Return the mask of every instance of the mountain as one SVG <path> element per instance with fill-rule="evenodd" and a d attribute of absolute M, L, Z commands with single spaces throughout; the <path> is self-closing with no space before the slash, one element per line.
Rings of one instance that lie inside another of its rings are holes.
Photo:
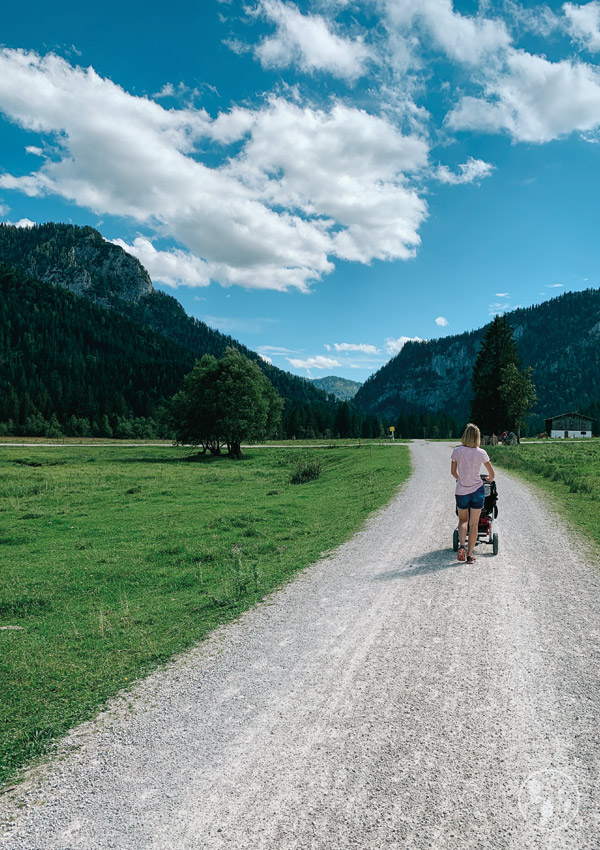
<path fill-rule="evenodd" d="M 600 289 L 590 289 L 580 292 L 567 293 L 538 305 L 514 310 L 507 315 L 524 366 L 531 366 L 538 399 L 534 412 L 534 427 L 543 430 L 543 419 L 560 412 L 586 408 L 600 400 Z M 468 416 L 471 398 L 470 380 L 477 353 L 489 325 L 476 331 L 429 341 L 406 343 L 400 352 L 366 381 L 354 397 L 355 404 L 367 413 L 375 413 L 383 418 L 392 419 L 402 413 L 414 413 L 422 411 L 442 411 L 463 421 Z"/>
<path fill-rule="evenodd" d="M 187 315 L 179 302 L 171 296 L 155 290 L 147 272 L 138 260 L 119 247 L 106 241 L 95 228 L 47 222 L 27 229 L 0 223 L 0 262 L 17 269 L 29 277 L 66 289 L 100 306 L 108 308 L 167 337 L 196 356 L 208 353 L 221 357 L 228 346 L 236 347 L 247 357 L 257 363 L 284 398 L 293 405 L 327 404 L 327 395 L 307 379 L 296 376 L 267 363 L 256 353 L 232 338 Z"/>
<path fill-rule="evenodd" d="M 73 436 L 169 437 L 170 431 L 166 409 L 169 401 L 193 366 L 194 355 L 169 339 L 118 314 L 65 290 L 28 277 L 9 266 L 0 267 L 0 433 L 58 436 L 63 432 Z"/>
<path fill-rule="evenodd" d="M 349 400 L 353 398 L 358 390 L 362 385 L 362 383 L 335 376 L 328 376 L 312 380 L 313 385 L 329 394 L 333 394 L 338 399 L 342 401 Z"/>
<path fill-rule="evenodd" d="M 50 223 L 28 229 L 0 224 L 0 434 L 67 436 L 170 437 L 169 401 L 196 359 L 206 353 L 221 357 L 228 346 L 234 346 L 259 366 L 285 400 L 279 437 L 330 437 L 339 432 L 338 403 L 310 381 L 269 365 L 256 353 L 229 337 L 188 316 L 175 298 L 155 290 L 143 266 L 119 247 L 105 241 L 94 228 Z M 382 429 L 376 418 L 355 410 L 343 429 L 346 436 L 378 436 Z"/>

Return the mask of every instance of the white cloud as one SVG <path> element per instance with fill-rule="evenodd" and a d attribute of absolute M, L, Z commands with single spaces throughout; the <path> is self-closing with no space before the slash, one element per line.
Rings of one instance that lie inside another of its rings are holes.
<path fill-rule="evenodd" d="M 8 214 L 10 210 L 10 208 L 6 205 L 0 202 L 0 216 L 4 216 Z"/>
<path fill-rule="evenodd" d="M 20 228 L 27 228 L 34 227 L 37 223 L 27 218 L 22 218 L 19 220 L 14 222 L 12 221 L 7 221 L 3 223 Z"/>
<path fill-rule="evenodd" d="M 265 38 L 257 47 L 255 52 L 264 67 L 287 67 L 295 63 L 305 72 L 326 71 L 339 78 L 353 81 L 363 74 L 370 54 L 368 49 L 361 38 L 353 39 L 343 38 L 332 32 L 327 21 L 321 15 L 303 15 L 294 4 L 280 2 L 280 0 L 262 0 L 260 7 L 263 14 L 277 26 L 275 36 Z"/>
<path fill-rule="evenodd" d="M 563 11 L 567 20 L 567 29 L 571 36 L 591 52 L 596 52 L 600 50 L 600 2 L 594 1 L 581 5 L 568 2 L 562 5 Z"/>
<path fill-rule="evenodd" d="M 510 297 L 510 293 L 506 292 L 499 292 L 495 293 L 495 296 L 501 298 L 508 298 Z"/>
<path fill-rule="evenodd" d="M 114 244 L 119 246 L 137 258 L 147 270 L 153 280 L 157 280 L 167 285 L 175 287 L 181 284 L 189 286 L 204 286 L 210 284 L 210 278 L 207 263 L 191 254 L 177 249 L 169 251 L 157 251 L 150 240 L 144 237 L 137 237 L 131 246 L 120 239 L 111 240 Z"/>
<path fill-rule="evenodd" d="M 520 4 L 511 0 L 504 0 L 504 7 L 513 22 L 520 29 L 525 31 L 532 32 L 541 37 L 547 37 L 556 30 L 562 27 L 562 19 L 552 11 L 552 9 L 546 5 L 537 5 L 531 8 L 521 6 Z"/>
<path fill-rule="evenodd" d="M 303 368 L 308 370 L 313 369 L 331 369 L 342 365 L 339 361 L 333 358 L 328 358 L 321 355 L 317 355 L 305 359 L 287 358 L 291 365 L 297 368 Z"/>
<path fill-rule="evenodd" d="M 44 156 L 44 153 L 41 147 L 30 145 L 25 147 L 26 152 L 33 155 L 40 156 Z"/>
<path fill-rule="evenodd" d="M 491 316 L 502 315 L 511 309 L 505 302 L 497 302 L 491 303 L 488 306 L 489 315 Z"/>
<path fill-rule="evenodd" d="M 564 284 L 560 283 L 556 283 L 558 284 L 549 284 L 545 286 L 548 288 L 564 288 Z"/>
<path fill-rule="evenodd" d="M 448 321 L 445 317 L 441 316 L 440 316 L 435 319 L 436 326 L 437 325 L 441 327 L 445 327 L 448 326 L 449 322 Z"/>
<path fill-rule="evenodd" d="M 413 337 L 401 336 L 398 338 L 387 338 L 385 341 L 385 349 L 388 354 L 395 355 L 399 353 L 407 342 L 422 342 L 426 341 L 418 337 Z"/>
<path fill-rule="evenodd" d="M 340 343 L 334 343 L 334 348 L 336 352 L 361 352 L 367 354 L 379 354 L 377 347 L 371 344 L 362 344 Z"/>
<path fill-rule="evenodd" d="M 388 23 L 392 31 L 404 35 L 416 26 L 421 28 L 430 38 L 435 47 L 442 50 L 449 58 L 460 63 L 477 64 L 486 56 L 506 49 L 510 43 L 510 36 L 503 21 L 486 17 L 482 15 L 468 16 L 454 11 L 452 0 L 384 0 Z M 410 38 L 401 45 L 404 50 L 409 49 Z"/>
<path fill-rule="evenodd" d="M 515 140 L 541 143 L 555 139 L 575 131 L 585 132 L 595 129 L 600 123 L 600 74 L 596 68 L 579 61 L 550 62 L 546 58 L 521 51 L 510 50 L 507 55 L 506 67 L 499 71 L 491 70 L 484 82 L 485 98 L 465 96 L 447 117 L 447 125 L 453 129 L 473 129 L 488 132 L 507 131 Z"/>
<path fill-rule="evenodd" d="M 324 344 L 324 348 L 328 351 L 331 351 L 331 346 L 328 344 Z"/>
<path fill-rule="evenodd" d="M 324 232 L 331 222 L 341 223 L 342 229 L 328 237 L 332 253 L 343 259 L 367 263 L 374 259 L 390 260 L 411 258 L 420 242 L 418 228 L 426 216 L 427 206 L 408 183 L 405 174 L 421 170 L 427 164 L 428 144 L 418 137 L 404 135 L 386 120 L 338 103 L 329 112 L 305 108 L 278 99 L 256 115 L 251 135 L 241 155 L 231 166 L 230 171 L 254 189 L 258 197 L 269 203 L 299 210 L 305 215 L 317 215 Z"/>
<path fill-rule="evenodd" d="M 458 165 L 458 172 L 452 172 L 448 166 L 440 165 L 435 172 L 435 176 L 440 182 L 454 185 L 470 183 L 481 180 L 491 175 L 494 169 L 493 165 L 482 160 L 469 157 L 466 162 Z"/>
<path fill-rule="evenodd" d="M 153 93 L 152 97 L 156 99 L 167 97 L 171 97 L 175 96 L 176 91 L 174 85 L 170 82 L 166 82 L 163 86 L 158 92 Z"/>
<path fill-rule="evenodd" d="M 282 355 L 298 353 L 294 351 L 284 347 L 278 346 L 264 345 L 260 345 L 255 349 L 260 353 L 267 353 L 274 355 Z"/>
<path fill-rule="evenodd" d="M 259 109 L 234 109 L 213 121 L 205 111 L 192 108 L 167 109 L 147 98 L 135 97 L 91 69 L 74 68 L 61 57 L 6 49 L 0 50 L 0 110 L 14 122 L 53 141 L 54 149 L 38 170 L 26 175 L 0 174 L 0 188 L 16 190 L 31 196 L 58 195 L 102 215 L 127 216 L 147 227 L 146 244 L 128 246 L 130 251 L 145 251 L 171 281 L 203 280 L 202 274 L 223 284 L 283 291 L 294 287 L 302 291 L 333 269 L 335 258 L 364 262 L 412 258 L 420 242 L 418 231 L 427 213 L 426 204 L 406 177 L 427 165 L 428 144 L 419 137 L 402 134 L 390 121 L 335 102 L 328 110 L 317 110 L 274 98 Z M 207 141 L 217 145 L 241 141 L 240 151 L 215 168 L 198 161 Z M 151 252 L 152 235 L 170 237 L 188 251 Z"/>
<path fill-rule="evenodd" d="M 259 355 L 263 361 L 264 361 L 270 365 L 274 364 L 273 363 L 273 360 L 268 356 L 264 354 L 260 353 L 259 354 Z"/>

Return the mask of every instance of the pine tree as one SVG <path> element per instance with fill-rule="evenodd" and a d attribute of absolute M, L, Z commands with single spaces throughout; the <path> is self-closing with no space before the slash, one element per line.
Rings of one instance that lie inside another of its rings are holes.
<path fill-rule="evenodd" d="M 503 380 L 503 372 L 511 363 L 520 371 L 521 364 L 512 330 L 505 316 L 497 316 L 488 329 L 476 359 L 471 380 L 473 395 L 471 406 L 471 421 L 478 425 L 483 434 L 500 433 L 515 426 L 515 416 L 509 412 L 506 401 L 500 390 Z"/>
<path fill-rule="evenodd" d="M 520 440 L 522 422 L 525 415 L 534 405 L 536 401 L 536 393 L 532 378 L 532 368 L 528 367 L 521 371 L 511 362 L 503 371 L 502 382 L 500 386 L 500 394 L 505 403 L 507 411 L 515 421 L 518 431 L 518 439 Z"/>

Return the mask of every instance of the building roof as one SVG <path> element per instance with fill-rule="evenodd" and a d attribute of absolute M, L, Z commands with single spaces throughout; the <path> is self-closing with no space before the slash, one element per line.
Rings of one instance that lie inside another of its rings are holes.
<path fill-rule="evenodd" d="M 577 416 L 581 418 L 585 419 L 589 421 L 596 421 L 594 418 L 585 414 L 582 414 L 576 411 L 570 411 L 572 412 L 567 412 L 559 414 L 554 415 L 546 418 L 545 420 L 546 422 L 566 416 Z"/>

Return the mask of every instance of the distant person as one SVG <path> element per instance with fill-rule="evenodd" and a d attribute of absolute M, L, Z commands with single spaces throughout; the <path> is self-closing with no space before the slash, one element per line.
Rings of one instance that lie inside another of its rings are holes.
<path fill-rule="evenodd" d="M 493 481 L 495 474 L 486 451 L 480 447 L 481 437 L 479 428 L 470 422 L 466 427 L 461 439 L 462 445 L 455 448 L 451 456 L 451 474 L 457 480 L 455 495 L 459 520 L 458 529 L 459 541 L 458 560 L 474 564 L 473 550 L 477 540 L 479 519 L 485 498 L 485 487 L 479 473 L 482 463 L 488 472 L 488 482 Z M 468 537 L 468 552 L 465 551 L 465 541 L 467 534 L 467 525 L 469 530 Z"/>

